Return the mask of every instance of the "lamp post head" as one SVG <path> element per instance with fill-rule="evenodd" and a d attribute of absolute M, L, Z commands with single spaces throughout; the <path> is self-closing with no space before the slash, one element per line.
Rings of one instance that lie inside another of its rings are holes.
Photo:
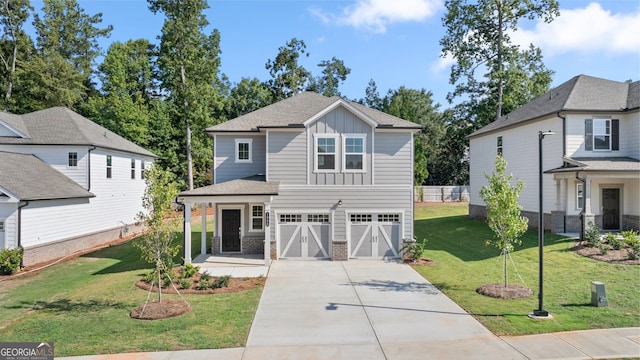
<path fill-rule="evenodd" d="M 539 131 L 539 138 L 540 140 L 544 138 L 544 137 L 548 135 L 553 135 L 557 133 L 554 131 L 549 130 L 547 131 Z"/>

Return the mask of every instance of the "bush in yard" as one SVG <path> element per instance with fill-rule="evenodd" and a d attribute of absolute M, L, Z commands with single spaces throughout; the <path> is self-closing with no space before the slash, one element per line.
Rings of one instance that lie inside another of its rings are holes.
<path fill-rule="evenodd" d="M 622 234 L 625 243 L 631 248 L 627 250 L 628 257 L 631 261 L 639 258 L 640 256 L 640 239 L 637 232 L 633 230 L 629 230 L 627 231 L 623 231 Z"/>
<path fill-rule="evenodd" d="M 192 285 L 190 281 L 184 278 L 182 279 L 180 279 L 180 284 L 183 289 L 189 289 L 191 286 Z"/>
<path fill-rule="evenodd" d="M 412 239 L 405 241 L 401 249 L 403 251 L 407 258 L 415 262 L 421 258 L 423 254 L 426 249 L 426 243 L 428 239 L 424 238 L 421 243 Z"/>
<path fill-rule="evenodd" d="M 10 249 L 4 248 L 0 253 L 0 274 L 9 275 L 13 273 L 19 269 L 23 258 L 23 249 L 21 248 Z"/>
<path fill-rule="evenodd" d="M 189 263 L 184 265 L 181 269 L 181 277 L 185 279 L 191 278 L 192 277 L 199 272 L 200 268 L 200 266 L 194 266 L 193 264 Z"/>
<path fill-rule="evenodd" d="M 586 242 L 586 246 L 593 247 L 599 247 L 601 241 L 600 234 L 600 230 L 593 222 L 589 222 L 587 228 L 584 233 L 584 239 L 582 239 Z"/>
<path fill-rule="evenodd" d="M 620 250 L 624 247 L 625 243 L 623 238 L 611 233 L 607 233 L 605 236 L 606 241 L 612 249 L 616 250 Z"/>
<path fill-rule="evenodd" d="M 212 283 L 211 287 L 214 289 L 222 288 L 224 287 L 228 287 L 229 282 L 230 278 L 230 275 L 226 275 L 218 278 Z"/>

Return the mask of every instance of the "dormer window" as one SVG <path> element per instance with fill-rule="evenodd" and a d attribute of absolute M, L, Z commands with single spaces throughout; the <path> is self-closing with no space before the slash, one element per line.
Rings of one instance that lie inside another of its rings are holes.
<path fill-rule="evenodd" d="M 236 147 L 235 156 L 235 163 L 252 163 L 252 139 L 235 139 L 235 149 Z"/>

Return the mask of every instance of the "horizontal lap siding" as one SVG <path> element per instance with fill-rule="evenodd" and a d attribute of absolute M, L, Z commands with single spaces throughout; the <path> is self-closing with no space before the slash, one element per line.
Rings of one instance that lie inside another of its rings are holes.
<path fill-rule="evenodd" d="M 306 141 L 306 132 L 278 132 L 270 131 L 268 135 L 269 139 L 268 144 L 268 164 L 269 162 L 268 177 L 268 181 L 280 181 L 289 184 L 306 184 L 306 168 L 307 164 Z"/>
<path fill-rule="evenodd" d="M 236 179 L 239 179 L 260 174 L 265 174 L 266 165 L 265 164 L 266 159 L 265 155 L 266 141 L 264 136 L 246 135 L 216 135 L 215 153 L 215 182 L 220 183 Z M 251 151 L 252 163 L 235 163 L 236 150 L 235 139 L 252 139 Z"/>
<path fill-rule="evenodd" d="M 413 170 L 411 141 L 412 133 L 375 133 L 375 185 L 390 184 L 407 184 L 411 185 L 413 182 L 413 177 L 412 170 Z"/>
<path fill-rule="evenodd" d="M 638 134 L 640 134 L 640 113 L 637 112 L 632 114 L 597 114 L 593 115 L 589 114 L 567 115 L 567 157 L 631 157 L 636 159 L 640 159 L 640 141 L 638 141 Z M 615 119 L 619 119 L 619 151 L 585 151 L 585 119 L 592 119 L 596 117 Z"/>
<path fill-rule="evenodd" d="M 317 212 L 329 212 L 335 209 L 334 228 L 334 239 L 346 239 L 346 229 L 345 208 L 350 211 L 359 210 L 365 213 L 377 210 L 404 210 L 404 234 L 412 234 L 413 206 L 411 185 L 405 187 L 401 186 L 333 186 L 329 187 L 307 186 L 287 186 L 281 184 L 279 194 L 274 200 L 271 207 L 272 210 L 281 213 L 286 210 Z M 338 200 L 342 200 L 342 205 L 337 206 Z"/>

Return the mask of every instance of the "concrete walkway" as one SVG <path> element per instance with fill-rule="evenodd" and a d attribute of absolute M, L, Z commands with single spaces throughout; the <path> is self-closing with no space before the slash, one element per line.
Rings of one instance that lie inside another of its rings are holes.
<path fill-rule="evenodd" d="M 270 267 L 267 280 L 245 348 L 88 356 L 72 359 L 118 359 L 183 360 L 214 359 L 246 360 L 259 359 L 425 359 L 553 359 L 640 358 L 640 328 L 580 331 L 515 337 L 497 337 L 407 265 L 395 262 L 367 261 L 334 262 L 324 261 L 276 261 Z"/>

